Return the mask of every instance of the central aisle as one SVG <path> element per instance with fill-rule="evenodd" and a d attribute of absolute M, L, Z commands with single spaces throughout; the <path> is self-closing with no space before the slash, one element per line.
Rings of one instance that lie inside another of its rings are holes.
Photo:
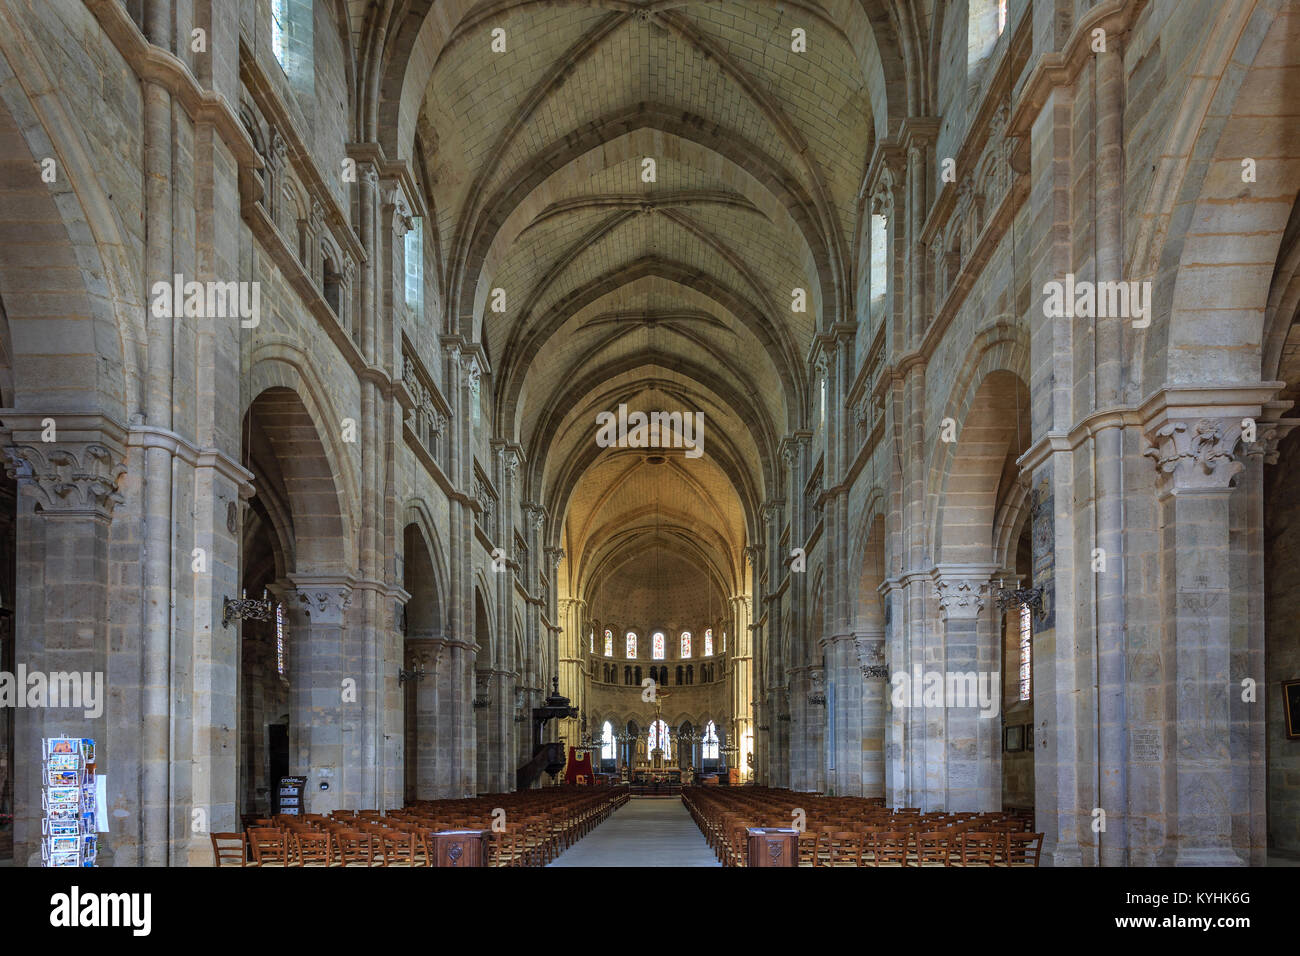
<path fill-rule="evenodd" d="M 602 867 L 661 867 L 670 866 L 719 867 L 720 863 L 708 846 L 702 834 L 678 798 L 632 797 L 626 805 L 614 812 L 610 818 L 552 862 L 549 866 Z"/>

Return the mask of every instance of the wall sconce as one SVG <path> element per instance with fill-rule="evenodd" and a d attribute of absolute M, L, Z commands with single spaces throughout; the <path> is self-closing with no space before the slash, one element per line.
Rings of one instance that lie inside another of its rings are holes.
<path fill-rule="evenodd" d="M 424 665 L 421 663 L 416 670 L 406 670 L 399 667 L 399 686 L 410 680 L 416 680 L 423 681 L 425 677 Z"/>
<path fill-rule="evenodd" d="M 999 578 L 998 583 L 998 599 L 999 610 L 1005 611 L 1010 607 L 1018 607 L 1022 605 L 1028 605 L 1035 618 L 1041 620 L 1045 615 L 1043 603 L 1044 589 L 1040 587 L 1014 588 L 1005 588 L 1003 579 Z"/>
<path fill-rule="evenodd" d="M 243 620 L 247 619 L 265 621 L 273 620 L 275 603 L 268 598 L 265 588 L 261 600 L 246 598 L 246 590 L 241 590 L 241 597 L 235 601 L 227 597 L 223 598 L 223 627 L 229 627 L 232 620 Z"/>

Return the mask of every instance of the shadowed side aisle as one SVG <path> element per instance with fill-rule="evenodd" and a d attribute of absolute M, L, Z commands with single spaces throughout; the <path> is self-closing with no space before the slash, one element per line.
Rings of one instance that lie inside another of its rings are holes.
<path fill-rule="evenodd" d="M 678 866 L 718 867 L 720 863 L 709 848 L 703 836 L 680 801 L 672 799 L 634 797 L 606 822 L 552 862 L 549 866 L 634 867 Z"/>

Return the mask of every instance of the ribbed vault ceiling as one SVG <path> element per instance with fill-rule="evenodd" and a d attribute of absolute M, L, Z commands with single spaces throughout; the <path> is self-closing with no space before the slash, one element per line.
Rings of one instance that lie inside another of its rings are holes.
<path fill-rule="evenodd" d="M 872 26 L 861 2 L 612 2 L 390 0 L 390 56 L 407 58 L 399 95 L 389 94 L 377 122 L 397 127 L 397 151 L 417 154 L 431 202 L 427 223 L 445 263 L 437 284 L 453 326 L 490 344 L 494 431 L 525 448 L 527 493 L 560 519 L 572 594 L 628 565 L 639 548 L 673 553 L 674 574 L 687 562 L 724 589 L 741 583 L 740 555 L 756 529 L 758 504 L 778 491 L 778 442 L 807 423 L 812 410 L 809 364 L 817 333 L 852 314 L 849 258 L 886 80 Z M 596 415 L 623 403 L 635 410 L 702 411 L 706 422 L 702 459 L 670 452 L 662 465 L 645 461 L 652 450 L 596 448 Z M 379 4 L 350 0 L 350 18 L 360 56 L 376 38 Z M 501 314 L 488 308 L 493 290 L 504 289 L 507 307 Z M 791 51 L 791 30 L 807 32 L 807 52 Z M 807 312 L 790 308 L 794 288 L 807 290 Z M 506 53 L 491 52 L 492 30 L 505 30 Z M 647 157 L 655 161 L 654 182 L 643 177 Z"/>

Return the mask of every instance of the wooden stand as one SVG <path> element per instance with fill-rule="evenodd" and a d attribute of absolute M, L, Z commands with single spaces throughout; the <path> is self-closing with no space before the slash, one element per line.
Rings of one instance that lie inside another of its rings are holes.
<path fill-rule="evenodd" d="M 433 865 L 440 867 L 485 867 L 487 862 L 486 841 L 489 831 L 483 830 L 440 831 L 433 836 Z"/>
<path fill-rule="evenodd" d="M 794 867 L 798 866 L 797 830 L 793 828 L 748 828 L 748 867 Z"/>

